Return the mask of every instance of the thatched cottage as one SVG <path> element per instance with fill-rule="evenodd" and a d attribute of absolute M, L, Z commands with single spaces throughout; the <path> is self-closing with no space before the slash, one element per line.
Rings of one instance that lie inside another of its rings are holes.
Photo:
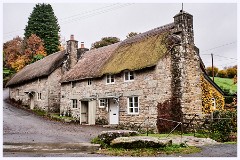
<path fill-rule="evenodd" d="M 59 112 L 60 108 L 60 94 L 61 88 L 60 90 L 61 85 L 59 81 L 62 77 L 62 75 L 76 64 L 82 53 L 89 50 L 85 48 L 83 43 L 81 44 L 81 48 L 78 49 L 78 40 L 77 42 L 72 35 L 70 39 L 67 43 L 67 49 L 47 56 L 40 60 L 26 66 L 12 77 L 10 81 L 6 85 L 6 87 L 9 87 L 9 92 L 10 98 L 17 101 L 21 101 L 23 105 L 26 105 L 30 107 L 30 109 L 38 109 L 43 110 L 47 112 Z"/>
<path fill-rule="evenodd" d="M 101 123 L 113 125 L 134 126 L 143 125 L 141 127 L 148 126 L 155 130 L 161 131 L 173 127 L 173 123 L 162 120 L 165 119 L 181 122 L 187 121 L 197 113 L 201 118 L 207 113 L 214 109 L 222 109 L 224 105 L 224 100 L 222 91 L 206 74 L 204 65 L 201 60 L 198 49 L 194 44 L 193 21 L 193 16 L 183 10 L 174 17 L 174 22 L 148 31 L 114 44 L 97 49 L 93 49 L 84 53 L 75 66 L 66 73 L 61 80 L 61 89 L 60 114 L 64 115 L 68 114 L 79 119 L 81 124 L 86 124 L 93 125 L 97 123 Z"/>

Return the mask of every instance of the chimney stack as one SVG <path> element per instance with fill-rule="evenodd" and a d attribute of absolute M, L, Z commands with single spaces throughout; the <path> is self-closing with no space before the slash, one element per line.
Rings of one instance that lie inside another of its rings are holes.
<path fill-rule="evenodd" d="M 71 39 L 67 41 L 66 54 L 69 55 L 68 58 L 67 62 L 69 66 L 67 69 L 68 71 L 71 67 L 72 69 L 74 65 L 75 66 L 77 62 L 77 53 L 78 45 L 78 41 L 74 40 L 74 35 L 71 35 L 70 38 Z"/>
<path fill-rule="evenodd" d="M 81 48 L 86 48 L 84 46 L 84 42 L 81 42 Z"/>
<path fill-rule="evenodd" d="M 70 38 L 70 40 L 74 40 L 74 35 L 71 35 Z"/>

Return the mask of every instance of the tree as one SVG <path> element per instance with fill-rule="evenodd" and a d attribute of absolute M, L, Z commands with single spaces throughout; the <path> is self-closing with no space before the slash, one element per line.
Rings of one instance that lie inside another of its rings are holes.
<path fill-rule="evenodd" d="M 91 49 L 99 48 L 105 46 L 116 43 L 120 41 L 120 39 L 116 37 L 103 37 L 101 40 L 96 42 L 91 45 Z"/>
<path fill-rule="evenodd" d="M 228 77 L 229 78 L 234 78 L 235 75 L 237 75 L 237 68 L 231 67 L 226 70 Z"/>
<path fill-rule="evenodd" d="M 44 44 L 44 46 L 48 55 L 53 53 L 59 51 L 60 42 L 59 41 L 59 37 L 58 35 L 60 31 L 60 27 L 59 27 L 57 19 L 52 8 L 50 4 L 46 4 L 42 3 L 44 4 L 37 4 L 34 8 L 29 18 L 28 22 L 26 26 L 24 35 L 26 39 L 30 37 L 33 34 L 35 34 L 43 40 Z"/>
<path fill-rule="evenodd" d="M 25 39 L 25 45 L 23 40 L 21 37 L 17 37 L 12 40 L 8 41 L 9 42 L 4 43 L 3 47 L 4 59 L 4 67 L 6 67 L 6 69 L 12 69 L 18 72 L 20 70 L 28 64 L 40 59 L 46 56 L 47 55 L 45 50 L 43 41 L 39 37 L 34 34 L 27 39 Z"/>
<path fill-rule="evenodd" d="M 218 73 L 218 77 L 225 78 L 227 78 L 227 74 L 226 70 L 220 70 Z"/>
<path fill-rule="evenodd" d="M 26 41 L 25 52 L 25 56 L 27 56 L 27 57 L 31 62 L 31 63 L 43 58 L 44 57 L 47 55 L 44 47 L 44 43 L 43 43 L 42 39 L 34 34 L 32 34 Z M 29 63 L 28 61 L 27 63 Z"/>
<path fill-rule="evenodd" d="M 125 37 L 128 38 L 132 37 L 138 34 L 141 34 L 136 32 L 135 32 L 132 32 L 128 33 L 129 34 Z"/>
<path fill-rule="evenodd" d="M 207 75 L 212 77 L 212 67 L 207 67 L 206 69 Z M 214 67 L 214 75 L 215 77 L 218 73 L 218 68 L 214 66 L 213 69 Z"/>
<path fill-rule="evenodd" d="M 18 57 L 23 55 L 23 39 L 20 37 L 18 36 L 12 39 L 13 40 L 8 41 L 3 44 L 4 60 L 4 67 L 11 69 L 12 67 L 11 63 L 15 61 L 19 58 Z"/>

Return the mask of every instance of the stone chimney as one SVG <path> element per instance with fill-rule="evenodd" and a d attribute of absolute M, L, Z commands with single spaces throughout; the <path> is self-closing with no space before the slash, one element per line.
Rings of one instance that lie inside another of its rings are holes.
<path fill-rule="evenodd" d="M 68 70 L 71 68 L 76 65 L 77 61 L 77 53 L 78 45 L 78 41 L 74 40 L 74 35 L 71 35 L 70 38 L 71 39 L 67 41 L 66 53 L 68 56 L 68 61 L 67 59 L 68 63 L 68 68 L 69 66 Z"/>
<path fill-rule="evenodd" d="M 77 60 L 79 60 L 87 50 L 88 52 L 89 50 L 90 49 L 86 48 L 85 49 L 84 42 L 81 42 L 81 46 L 77 51 Z"/>
<path fill-rule="evenodd" d="M 194 44 L 194 40 L 193 25 L 193 16 L 190 14 L 182 10 L 179 10 L 181 11 L 172 18 L 174 18 L 175 30 L 175 34 L 179 34 L 182 38 L 182 42 L 186 44 Z"/>
<path fill-rule="evenodd" d="M 84 46 L 84 42 L 81 42 L 81 48 L 86 48 Z"/>

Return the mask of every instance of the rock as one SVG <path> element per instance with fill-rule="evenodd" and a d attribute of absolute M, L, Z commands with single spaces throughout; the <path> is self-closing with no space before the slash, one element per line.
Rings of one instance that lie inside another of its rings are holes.
<path fill-rule="evenodd" d="M 160 139 L 155 137 L 141 136 L 135 136 L 133 137 L 119 137 L 113 140 L 110 145 L 113 147 L 117 148 L 119 147 L 128 149 L 137 148 L 150 148 L 148 147 L 155 148 L 160 148 L 165 147 L 172 144 L 172 141 L 170 140 L 164 139 Z"/>
<path fill-rule="evenodd" d="M 123 130 L 114 130 L 110 131 L 102 131 L 98 137 L 100 140 L 109 145 L 111 141 L 119 137 L 124 137 L 137 136 L 139 133 L 135 131 Z"/>

